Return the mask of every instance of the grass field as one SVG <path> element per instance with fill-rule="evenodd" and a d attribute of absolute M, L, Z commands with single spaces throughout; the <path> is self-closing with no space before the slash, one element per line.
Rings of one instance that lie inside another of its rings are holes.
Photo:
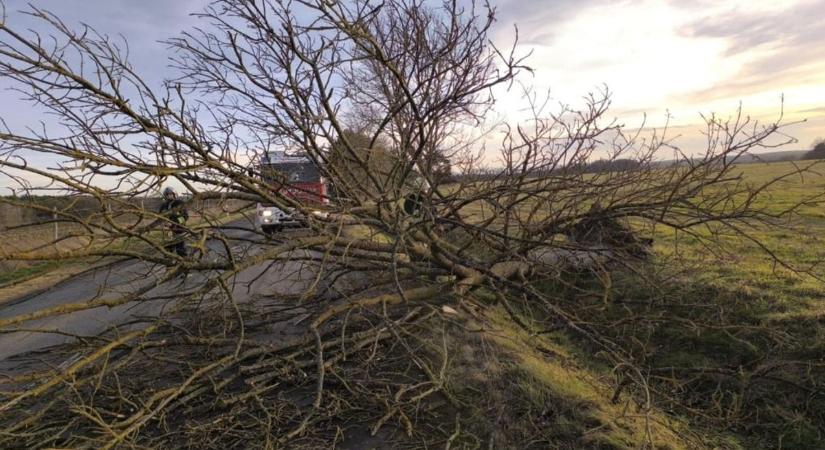
<path fill-rule="evenodd" d="M 718 237 L 725 251 L 718 254 L 701 245 L 699 240 L 662 229 L 655 230 L 656 259 L 662 264 L 646 268 L 642 275 L 615 273 L 609 283 L 592 276 L 575 274 L 561 282 L 548 281 L 543 288 L 584 321 L 637 355 L 644 355 L 644 366 L 649 367 L 647 390 L 652 394 L 657 411 L 667 411 L 669 419 L 688 426 L 674 428 L 680 435 L 695 437 L 687 447 L 738 449 L 825 449 L 825 285 L 821 281 L 825 276 L 825 174 L 809 172 L 803 177 L 793 176 L 769 188 L 758 201 L 771 212 L 779 213 L 795 205 L 804 203 L 788 221 L 774 225 L 760 224 L 749 233 L 774 254 L 774 258 L 753 241 L 724 232 Z M 610 384 L 615 376 L 587 344 L 564 332 L 545 335 L 588 368 L 588 376 Z M 795 169 L 789 162 L 743 165 L 735 169 L 748 181 L 758 185 Z M 536 360 L 523 371 L 545 370 L 548 378 L 558 371 L 550 360 L 537 365 Z M 604 411 L 611 407 L 608 397 L 590 397 L 587 402 Z M 671 442 L 663 448 L 680 448 L 685 441 L 669 439 L 669 433 L 659 433 L 659 439 Z M 622 420 L 605 418 L 592 426 L 604 431 Z M 624 443 L 603 448 L 638 448 L 638 444 Z M 638 425 L 625 423 L 623 427 L 638 435 Z M 528 308 L 524 317 L 541 317 Z M 646 397 L 636 389 L 636 401 Z M 533 390 L 542 388 L 543 383 L 534 383 Z"/>
<path fill-rule="evenodd" d="M 756 224 L 747 230 L 753 241 L 720 229 L 714 240 L 724 251 L 706 248 L 699 239 L 663 228 L 652 229 L 655 240 L 655 263 L 641 268 L 641 274 L 616 271 L 608 280 L 585 273 L 573 273 L 543 282 L 541 288 L 566 310 L 638 359 L 646 384 L 633 384 L 612 402 L 617 372 L 598 355 L 600 349 L 574 335 L 562 330 L 546 333 L 555 326 L 541 306 L 523 303 L 518 315 L 534 330 L 531 334 L 514 327 L 500 308 L 488 310 L 486 325 L 467 327 L 485 330 L 474 337 L 481 342 L 454 343 L 454 389 L 473 406 L 464 412 L 467 427 L 477 431 L 497 429 L 503 442 L 521 443 L 523 448 L 587 448 L 610 449 L 662 448 L 749 450 L 754 449 L 784 449 L 803 450 L 825 448 L 825 283 L 825 163 L 802 175 L 792 176 L 771 186 L 759 198 L 757 205 L 776 215 L 800 203 L 794 214 L 773 224 Z M 733 169 L 747 182 L 757 186 L 796 169 L 790 162 L 742 165 Z M 711 230 L 697 230 L 700 236 L 711 237 Z"/>
<path fill-rule="evenodd" d="M 757 224 L 749 233 L 763 248 L 754 241 L 735 236 L 729 231 L 723 231 L 719 238 L 725 252 L 717 255 L 705 248 L 695 238 L 663 229 L 657 230 L 656 248 L 660 255 L 671 255 L 678 252 L 683 261 L 697 270 L 691 275 L 700 277 L 709 282 L 735 285 L 754 292 L 779 296 L 785 300 L 819 309 L 819 304 L 806 302 L 821 299 L 825 294 L 825 286 L 820 279 L 825 279 L 825 162 L 803 175 L 793 175 L 771 186 L 759 198 L 757 205 L 774 214 L 779 214 L 799 205 L 795 212 L 775 225 Z M 734 169 L 748 182 L 760 185 L 785 174 L 793 172 L 795 167 L 790 161 L 766 164 L 747 164 Z M 697 230 L 701 233 L 709 234 L 708 230 Z M 766 253 L 765 248 L 774 254 Z"/>

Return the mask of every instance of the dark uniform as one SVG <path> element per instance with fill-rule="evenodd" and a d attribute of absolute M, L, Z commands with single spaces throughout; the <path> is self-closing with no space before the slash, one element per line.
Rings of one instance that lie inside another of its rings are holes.
<path fill-rule="evenodd" d="M 172 242 L 166 246 L 167 250 L 175 253 L 182 257 L 186 257 L 187 253 L 184 236 L 186 232 L 185 224 L 189 217 L 186 209 L 185 202 L 177 198 L 170 199 L 166 199 L 161 206 L 159 212 L 162 215 L 169 221 L 168 225 L 172 233 Z"/>

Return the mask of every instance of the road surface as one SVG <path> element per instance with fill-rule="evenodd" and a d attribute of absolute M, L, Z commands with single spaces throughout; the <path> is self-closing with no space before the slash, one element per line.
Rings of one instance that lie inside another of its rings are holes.
<path fill-rule="evenodd" d="M 209 274 L 195 273 L 184 279 L 180 278 L 160 284 L 159 280 L 165 274 L 166 268 L 138 260 L 129 260 L 96 269 L 64 281 L 45 291 L 0 305 L 0 320 L 62 305 L 86 302 L 98 299 L 114 299 L 147 288 L 140 300 L 113 307 L 103 306 L 21 323 L 15 327 L 0 329 L 0 376 L 26 369 L 27 361 L 40 365 L 45 358 L 51 364 L 60 364 L 61 355 L 52 353 L 50 348 L 73 340 L 77 337 L 94 337 L 116 325 L 122 330 L 140 325 L 141 319 L 148 321 L 177 304 L 184 291 L 197 288 Z M 236 275 L 231 286 L 236 301 L 245 302 L 255 298 L 277 299 L 286 295 L 303 293 L 315 280 L 317 272 L 309 264 L 298 259 L 288 259 L 274 264 L 270 261 L 251 267 Z M 604 258 L 604 254 L 588 251 L 565 251 L 553 248 L 535 250 L 530 259 L 552 265 L 584 266 L 593 265 L 593 260 Z M 238 260 L 242 260 L 266 248 L 262 237 L 253 231 L 242 229 L 240 221 L 227 226 L 226 234 L 230 239 L 232 254 Z M 208 258 L 226 258 L 225 249 L 217 242 L 210 242 Z M 285 241 L 300 235 L 302 230 L 286 231 L 281 237 Z M 353 278 L 339 281 L 345 284 L 368 282 Z M 292 256 L 307 255 L 306 251 L 297 251 Z"/>
<path fill-rule="evenodd" d="M 150 289 L 142 296 L 143 300 L 112 307 L 99 307 L 22 323 L 7 329 L 0 330 L 0 375 L 16 372 L 29 362 L 43 360 L 51 347 L 74 340 L 76 336 L 95 336 L 115 325 L 139 326 L 140 319 L 155 317 L 174 305 L 180 292 L 197 287 L 208 275 L 195 273 L 184 279 L 182 277 L 162 284 L 158 282 L 167 269 L 138 260 L 127 260 L 93 270 L 64 281 L 43 292 L 4 303 L 0 308 L 0 320 L 48 308 L 98 299 L 116 298 L 140 289 Z M 247 301 L 253 296 L 272 296 L 301 293 L 314 279 L 314 272 L 301 261 L 284 261 L 274 265 L 268 262 L 247 269 L 236 276 L 232 288 L 237 302 Z M 248 257 L 264 248 L 261 236 L 251 231 L 230 228 L 226 233 L 230 238 L 232 253 L 237 258 Z M 209 258 L 225 258 L 225 251 L 215 242 L 210 244 Z M 287 239 L 301 231 L 286 232 Z M 50 363 L 55 363 L 60 357 L 52 357 Z"/>

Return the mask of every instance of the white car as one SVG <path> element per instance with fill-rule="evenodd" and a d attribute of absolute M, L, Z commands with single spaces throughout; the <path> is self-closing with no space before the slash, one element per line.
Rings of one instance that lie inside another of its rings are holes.
<path fill-rule="evenodd" d="M 267 206 L 258 204 L 256 218 L 257 226 L 263 233 L 270 234 L 280 231 L 286 227 L 301 227 L 306 225 L 306 221 L 303 217 L 302 213 L 291 208 L 283 210 L 275 206 Z M 326 211 L 315 210 L 310 213 L 317 219 L 328 219 L 329 215 Z"/>
<path fill-rule="evenodd" d="M 297 226 L 301 226 L 301 222 L 295 216 L 294 211 L 288 210 L 285 211 L 275 206 L 258 204 L 256 218 L 257 226 L 263 233 L 270 234 L 281 230 L 285 227 Z"/>

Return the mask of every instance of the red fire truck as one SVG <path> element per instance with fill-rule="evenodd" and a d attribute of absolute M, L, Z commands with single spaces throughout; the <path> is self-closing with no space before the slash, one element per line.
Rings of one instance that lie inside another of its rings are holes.
<path fill-rule="evenodd" d="M 320 205 L 328 203 L 327 183 L 320 173 L 316 164 L 306 156 L 296 155 L 288 155 L 283 151 L 268 151 L 261 155 L 258 166 L 262 178 L 270 183 L 273 189 L 280 192 L 284 195 L 297 201 L 303 205 Z M 300 226 L 302 221 L 297 212 L 291 208 L 284 210 L 274 205 L 258 203 L 256 216 L 259 229 L 265 233 L 272 233 L 289 226 Z M 322 214 L 319 210 L 316 214 Z"/>

